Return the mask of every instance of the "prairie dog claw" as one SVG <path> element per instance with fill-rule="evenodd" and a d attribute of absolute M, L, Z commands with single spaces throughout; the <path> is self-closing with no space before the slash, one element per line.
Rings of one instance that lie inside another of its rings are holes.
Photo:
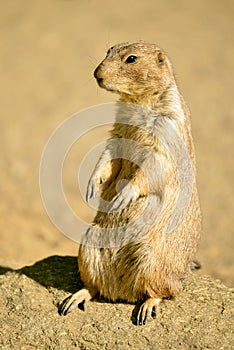
<path fill-rule="evenodd" d="M 86 302 L 93 298 L 95 294 L 93 291 L 88 291 L 90 290 L 84 288 L 65 299 L 59 309 L 59 314 L 65 316 L 72 311 L 78 306 L 81 305 L 81 307 L 85 312 L 85 302 Z"/>
<path fill-rule="evenodd" d="M 149 298 L 142 304 L 139 310 L 137 317 L 137 325 L 144 325 L 148 322 L 151 321 L 156 318 L 156 314 L 157 308 L 159 304 L 162 300 L 161 298 Z"/>

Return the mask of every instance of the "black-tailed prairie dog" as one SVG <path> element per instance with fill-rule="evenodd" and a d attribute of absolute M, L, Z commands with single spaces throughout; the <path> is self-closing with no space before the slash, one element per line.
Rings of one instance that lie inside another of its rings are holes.
<path fill-rule="evenodd" d="M 79 248 L 78 261 L 79 269 L 84 288 L 74 294 L 63 303 L 60 313 L 65 315 L 77 306 L 86 302 L 98 294 L 109 300 L 124 300 L 130 302 L 142 302 L 137 317 L 137 324 L 141 325 L 155 317 L 157 307 L 162 299 L 177 295 L 181 292 L 183 279 L 189 274 L 196 251 L 201 229 L 201 218 L 195 176 L 195 160 L 189 112 L 176 84 L 171 63 L 163 51 L 155 45 L 144 42 L 121 43 L 109 49 L 106 56 L 96 69 L 94 75 L 99 86 L 120 96 L 120 100 L 116 114 L 116 121 L 111 132 L 111 137 L 90 178 L 87 190 L 87 201 L 99 194 L 107 205 L 101 204 L 92 225 L 85 235 L 82 243 Z"/>

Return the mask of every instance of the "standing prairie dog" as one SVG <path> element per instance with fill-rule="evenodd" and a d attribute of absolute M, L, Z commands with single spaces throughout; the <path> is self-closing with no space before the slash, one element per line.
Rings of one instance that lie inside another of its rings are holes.
<path fill-rule="evenodd" d="M 142 325 L 156 316 L 156 309 L 162 299 L 178 295 L 182 290 L 182 281 L 190 272 L 200 234 L 201 220 L 195 177 L 195 160 L 189 112 L 183 99 L 178 90 L 171 64 L 167 56 L 155 44 L 140 42 L 119 44 L 109 49 L 105 58 L 95 70 L 94 75 L 100 87 L 120 95 L 120 105 L 110 139 L 91 176 L 87 190 L 87 201 L 99 194 L 108 204 L 104 210 L 100 207 L 92 226 L 86 233 L 79 249 L 78 259 L 79 271 L 85 287 L 64 301 L 60 311 L 64 316 L 77 306 L 91 299 L 98 293 L 108 299 L 114 301 L 119 299 L 131 302 L 143 301 L 137 316 L 137 324 Z M 113 239 L 120 245 L 111 245 Z M 123 179 L 122 186 L 117 187 Z"/>

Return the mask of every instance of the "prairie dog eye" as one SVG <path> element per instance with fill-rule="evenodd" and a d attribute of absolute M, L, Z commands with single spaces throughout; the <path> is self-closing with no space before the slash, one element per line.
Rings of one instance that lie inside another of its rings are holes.
<path fill-rule="evenodd" d="M 130 57 L 129 55 L 125 61 L 125 63 L 129 64 L 132 63 L 136 62 L 138 59 L 138 57 L 134 55 L 130 55 Z"/>

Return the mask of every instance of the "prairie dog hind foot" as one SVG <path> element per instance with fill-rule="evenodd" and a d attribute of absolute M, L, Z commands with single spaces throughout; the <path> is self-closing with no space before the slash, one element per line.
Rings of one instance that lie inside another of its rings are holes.
<path fill-rule="evenodd" d="M 65 299 L 62 303 L 59 309 L 59 314 L 65 316 L 72 311 L 77 307 L 80 307 L 84 312 L 85 310 L 85 303 L 92 299 L 96 294 L 96 291 L 89 289 L 83 288 Z"/>
<path fill-rule="evenodd" d="M 146 323 L 151 321 L 155 319 L 157 314 L 157 310 L 158 306 L 162 300 L 161 298 L 156 298 L 150 297 L 152 298 L 149 298 L 141 305 L 137 315 L 136 325 L 141 326 L 141 325 L 145 325 Z"/>

